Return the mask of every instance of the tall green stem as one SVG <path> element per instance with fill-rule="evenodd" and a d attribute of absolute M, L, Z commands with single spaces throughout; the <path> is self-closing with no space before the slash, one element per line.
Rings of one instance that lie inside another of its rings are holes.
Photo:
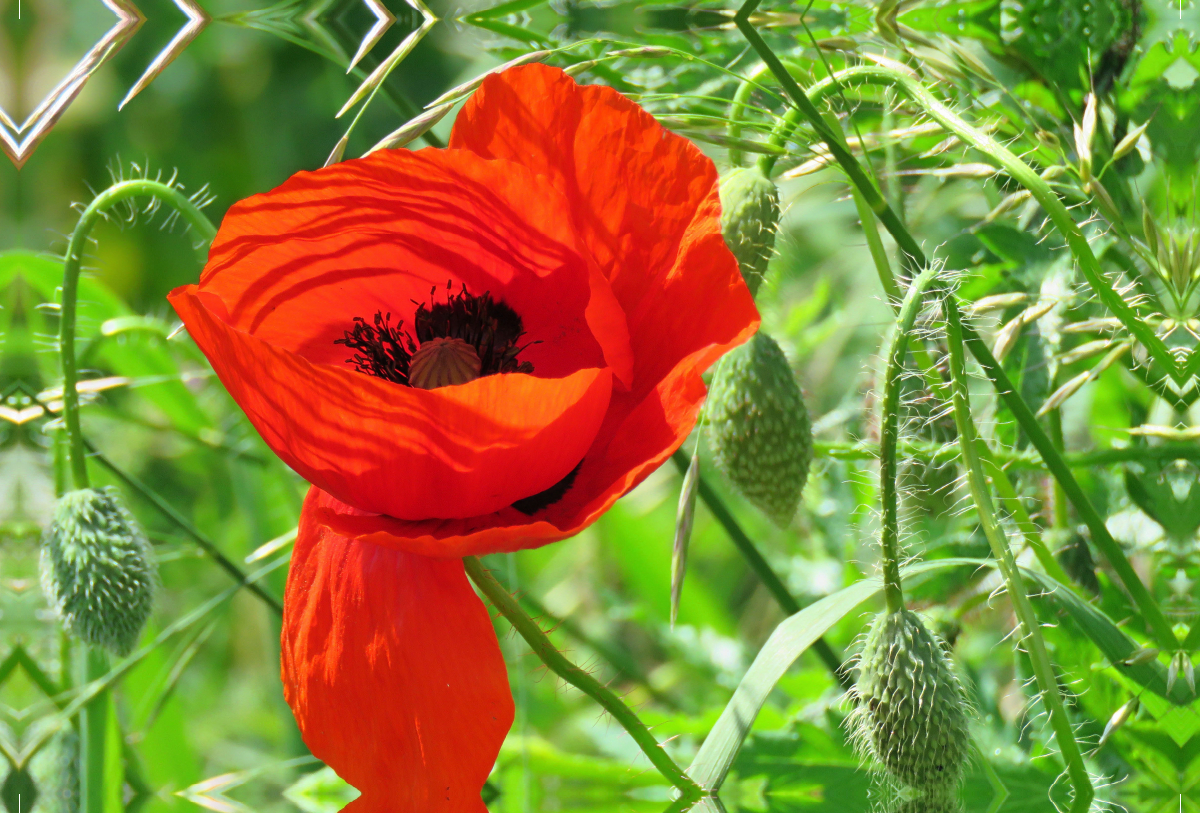
<path fill-rule="evenodd" d="M 970 410 L 961 319 L 952 293 L 944 299 L 950 362 L 953 408 L 963 458 L 966 464 L 970 490 L 981 524 L 1005 581 L 1034 671 L 1035 677 L 1075 794 L 1071 810 L 1080 813 L 1088 810 L 1094 795 L 1094 789 L 1062 699 L 1058 683 L 1036 617 L 1005 535 L 999 524 L 991 499 L 979 452 L 982 441 L 978 438 Z"/>
<path fill-rule="evenodd" d="M 135 197 L 151 196 L 173 207 L 208 244 L 216 234 L 216 229 L 195 203 L 176 188 L 160 182 L 143 179 L 119 182 L 98 195 L 84 210 L 70 238 L 64 262 L 59 338 L 60 355 L 63 384 L 63 416 L 68 438 L 69 456 L 74 488 L 86 488 L 89 484 L 84 443 L 79 414 L 78 373 L 75 349 L 75 330 L 77 310 L 78 286 L 83 254 L 92 231 L 100 219 L 117 204 Z"/>
<path fill-rule="evenodd" d="M 1169 622 L 1084 494 L 1061 455 L 1038 424 L 1035 416 L 978 334 L 964 324 L 962 332 L 965 343 L 978 362 L 1066 494 L 1145 619 L 1160 646 L 1172 652 L 1178 645 Z M 973 128 L 938 101 L 899 65 L 894 68 L 862 66 L 840 71 L 836 78 L 883 82 L 901 88 L 930 115 L 966 141 L 1000 159 L 1016 180 L 1028 185 L 1067 240 L 1091 281 L 1099 271 L 1097 260 L 1063 204 L 1045 181 L 1014 155 L 985 134 Z M 922 267 L 928 264 L 923 250 L 855 159 L 830 129 L 813 103 L 779 61 L 748 20 L 761 0 L 747 0 L 735 16 L 735 24 L 773 73 L 792 102 L 816 130 L 853 185 L 896 242 L 906 259 Z M 1161 363 L 1162 342 L 1135 318 L 1130 328 Z M 1106 304 L 1115 299 L 1116 314 L 1130 314 L 1130 309 L 1102 278 L 1096 278 L 1097 291 Z M 1165 367 L 1175 379 L 1179 374 L 1168 352 Z"/>
<path fill-rule="evenodd" d="M 82 709 L 79 719 L 80 751 L 79 794 L 79 813 L 104 813 L 106 793 L 106 755 L 108 720 L 110 709 L 110 695 L 107 690 L 99 693 Z M 89 646 L 78 650 L 81 666 L 80 684 L 85 685 L 106 675 L 109 671 L 107 655 L 101 649 Z"/>
<path fill-rule="evenodd" d="M 544 664 L 562 678 L 599 703 L 631 737 L 659 772 L 686 797 L 698 800 L 703 794 L 702 789 L 675 763 L 633 711 L 594 677 L 567 659 L 553 644 L 534 620 L 527 615 L 512 596 L 491 574 L 477 557 L 465 557 L 464 564 L 467 574 L 479 589 L 516 630 Z"/>
<path fill-rule="evenodd" d="M 884 588 L 888 612 L 894 613 L 905 609 L 900 574 L 900 551 L 898 505 L 898 446 L 900 399 L 900 388 L 909 338 L 921 307 L 924 293 L 937 276 L 937 270 L 931 267 L 923 270 L 914 280 L 904 297 L 889 345 L 884 355 L 886 362 L 884 377 L 880 438 L 880 483 L 882 507 L 881 545 Z"/>
<path fill-rule="evenodd" d="M 85 209 L 70 239 L 64 261 L 60 322 L 59 343 L 63 391 L 63 415 L 67 438 L 67 454 L 73 488 L 81 489 L 89 487 L 85 445 L 79 413 L 78 372 L 75 348 L 78 289 L 83 254 L 92 231 L 99 220 L 117 204 L 135 197 L 152 196 L 176 209 L 206 242 L 211 242 L 217 231 L 194 203 L 173 186 L 150 180 L 131 180 L 118 183 L 98 195 Z M 109 696 L 106 690 L 90 700 L 80 714 L 80 796 L 82 813 L 103 813 L 105 804 L 107 725 L 110 708 Z M 94 646 L 80 651 L 83 683 L 88 683 L 108 673 L 107 656 Z"/>

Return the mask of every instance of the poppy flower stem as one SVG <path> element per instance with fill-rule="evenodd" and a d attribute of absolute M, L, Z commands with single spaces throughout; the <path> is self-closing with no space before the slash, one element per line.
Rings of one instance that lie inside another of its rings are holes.
<path fill-rule="evenodd" d="M 926 291 L 937 276 L 938 267 L 931 266 L 922 271 L 913 281 L 905 295 L 885 353 L 886 367 L 884 372 L 880 440 L 880 485 L 882 506 L 881 541 L 884 588 L 888 612 L 895 613 L 905 609 L 900 574 L 900 551 L 898 508 L 898 445 L 900 402 L 900 390 L 909 341 Z"/>
<path fill-rule="evenodd" d="M 464 566 L 469 577 L 492 604 L 512 625 L 543 663 L 563 679 L 599 703 L 628 733 L 655 767 L 684 797 L 696 800 L 704 795 L 704 791 L 675 763 L 641 720 L 620 698 L 593 676 L 570 661 L 557 649 L 535 621 L 524 612 L 515 598 L 491 574 L 479 559 L 473 556 L 464 558 Z"/>
<path fill-rule="evenodd" d="M 712 485 L 701 475 L 697 483 L 699 496 L 715 519 L 720 523 L 747 563 L 770 593 L 785 614 L 790 615 L 800 612 L 803 608 L 755 545 Z M 853 682 L 848 671 L 843 668 L 843 657 L 823 638 L 819 638 L 811 647 L 843 689 L 849 689 Z M 688 455 L 678 450 L 672 457 L 681 474 L 685 473 L 689 462 Z"/>
<path fill-rule="evenodd" d="M 74 489 L 86 488 L 89 482 L 86 464 L 86 453 L 79 416 L 78 373 L 75 344 L 78 286 L 83 255 L 94 227 L 114 207 L 133 198 L 150 197 L 171 207 L 195 230 L 206 245 L 215 237 L 216 229 L 199 208 L 197 196 L 190 198 L 174 185 L 146 179 L 132 179 L 119 182 L 98 194 L 83 211 L 70 239 L 65 257 L 60 316 L 59 346 L 63 384 L 63 414 L 68 440 L 68 453 Z"/>
<path fill-rule="evenodd" d="M 1040 629 L 1040 623 L 1029 598 L 1012 552 L 995 510 L 979 450 L 984 444 L 978 436 L 970 409 L 963 328 L 959 311 L 953 292 L 948 292 L 944 299 L 954 414 L 963 458 L 967 471 L 970 493 L 982 527 L 998 563 L 1017 617 L 1021 645 L 1028 653 L 1044 705 L 1048 712 L 1057 744 L 1075 794 L 1071 807 L 1072 813 L 1082 813 L 1090 808 L 1095 792 L 1060 691 L 1059 683 Z"/>

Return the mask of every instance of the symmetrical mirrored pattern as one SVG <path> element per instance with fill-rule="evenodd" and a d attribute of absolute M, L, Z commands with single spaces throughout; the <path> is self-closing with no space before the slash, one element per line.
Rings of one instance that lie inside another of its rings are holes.
<path fill-rule="evenodd" d="M 458 111 L 490 74 L 542 62 L 582 83 L 612 86 L 708 156 L 722 177 L 723 232 L 754 292 L 769 360 L 720 362 L 705 374 L 714 395 L 684 447 L 577 538 L 481 560 L 518 609 L 489 604 L 510 678 L 516 717 L 482 793 L 487 810 L 670 813 L 1049 813 L 1200 811 L 1200 445 L 1200 4 L 1193 0 L 662 0 L 33 0 L 0 0 L 0 290 L 0 806 L 11 813 L 335 813 L 359 793 L 308 751 L 284 697 L 279 664 L 284 590 L 307 484 L 263 441 L 166 301 L 172 289 L 198 281 L 213 233 L 230 207 L 295 175 L 387 150 L 446 150 Z M 131 647 L 97 657 L 64 602 L 55 509 L 73 479 L 69 418 L 76 409 L 84 473 L 119 497 L 139 532 L 124 541 L 157 570 Z M 610 212 L 570 212 L 582 234 L 626 242 L 651 215 L 611 189 Z M 555 171 L 537 179 L 573 205 L 605 184 L 575 143 L 556 157 L 583 177 L 577 189 Z M 928 633 L 881 646 L 871 618 L 917 610 Z M 625 313 L 633 336 L 653 316 L 682 334 L 712 313 Z M 625 131 L 578 136 L 591 149 L 633 137 Z M 948 679 L 962 692 L 953 715 L 941 714 Z M 546 646 L 512 619 L 519 611 L 547 634 Z M 417 301 L 387 304 L 411 321 Z M 607 286 L 624 297 L 619 268 Z"/>

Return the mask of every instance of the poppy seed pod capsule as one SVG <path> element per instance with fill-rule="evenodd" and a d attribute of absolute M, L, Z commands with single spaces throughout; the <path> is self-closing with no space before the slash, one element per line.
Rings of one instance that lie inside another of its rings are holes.
<path fill-rule="evenodd" d="M 770 336 L 759 332 L 747 343 L 729 353 L 719 366 L 712 379 L 707 412 L 710 445 L 718 468 L 751 502 L 781 526 L 787 526 L 796 510 L 807 478 L 813 454 L 811 423 L 799 386 L 782 350 Z"/>
<path fill-rule="evenodd" d="M 132 517 L 111 490 L 82 489 L 64 494 L 57 504 L 52 522 L 42 537 L 42 576 L 44 588 L 66 629 L 89 644 L 107 649 L 118 655 L 128 654 L 135 644 L 151 611 L 155 574 L 155 568 L 148 542 Z"/>
<path fill-rule="evenodd" d="M 733 169 L 723 177 L 720 183 L 722 214 L 720 223 L 725 241 L 737 260 L 742 274 L 752 294 L 755 294 L 766 272 L 768 263 L 774 249 L 775 237 L 780 217 L 778 189 L 773 181 L 766 177 L 757 166 Z"/>
<path fill-rule="evenodd" d="M 859 665 L 859 677 L 852 694 L 857 706 L 852 714 L 852 726 L 863 750 L 877 760 L 894 778 L 921 792 L 940 793 L 958 786 L 968 753 L 968 719 L 965 695 L 942 646 L 915 613 L 905 610 L 877 615 L 867 637 Z"/>

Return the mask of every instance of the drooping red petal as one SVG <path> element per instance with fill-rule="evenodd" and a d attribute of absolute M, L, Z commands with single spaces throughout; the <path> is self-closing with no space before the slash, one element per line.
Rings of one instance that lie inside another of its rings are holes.
<path fill-rule="evenodd" d="M 203 292 L 177 291 L 171 301 L 226 387 L 270 447 L 309 482 L 360 508 L 401 518 L 466 517 L 493 512 L 554 485 L 580 462 L 605 417 L 612 385 L 609 369 L 586 368 L 559 380 L 524 375 L 487 376 L 465 384 L 429 390 L 406 387 L 342 368 L 312 362 L 228 325 L 205 307 Z"/>
<path fill-rule="evenodd" d="M 309 749 L 363 794 L 347 809 L 357 813 L 395 813 L 402 811 L 486 812 L 479 795 L 513 719 L 513 702 L 502 657 L 489 614 L 468 583 L 461 561 L 431 559 L 340 536 L 312 521 L 312 513 L 328 497 L 314 487 L 306 499 L 288 579 L 282 640 L 282 668 L 285 693 Z"/>

